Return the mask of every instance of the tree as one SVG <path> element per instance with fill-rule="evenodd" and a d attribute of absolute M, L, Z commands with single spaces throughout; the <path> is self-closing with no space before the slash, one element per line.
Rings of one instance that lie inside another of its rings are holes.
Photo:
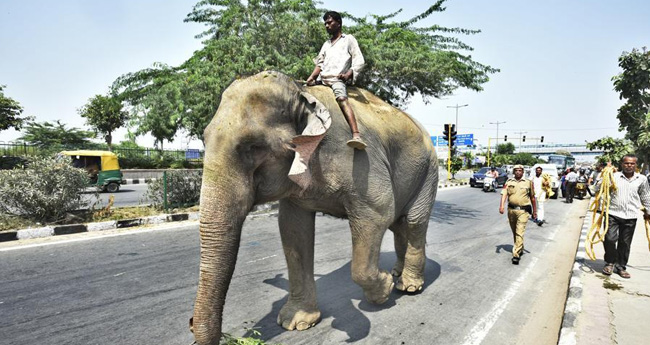
<path fill-rule="evenodd" d="M 555 154 L 567 156 L 572 156 L 571 152 L 568 151 L 563 149 L 560 149 L 555 151 Z"/>
<path fill-rule="evenodd" d="M 297 79 L 304 79 L 313 69 L 313 60 L 327 36 L 322 23 L 323 10 L 317 9 L 313 0 L 251 0 L 244 2 L 237 0 L 201 0 L 196 5 L 185 21 L 205 24 L 209 28 L 197 37 L 205 38 L 203 48 L 195 52 L 193 56 L 179 67 L 158 66 L 119 77 L 112 86 L 131 105 L 141 105 L 149 94 L 157 92 L 155 85 L 174 83 L 181 96 L 170 101 L 178 112 L 174 115 L 180 126 L 193 136 L 202 139 L 203 130 L 217 110 L 222 91 L 237 77 L 269 69 L 278 70 Z M 392 104 L 403 107 L 415 93 L 420 93 L 425 100 L 448 95 L 458 88 L 463 87 L 478 91 L 482 90 L 481 85 L 489 80 L 488 75 L 498 70 L 475 61 L 463 53 L 471 51 L 470 47 L 451 35 L 473 35 L 481 31 L 458 28 L 448 28 L 435 25 L 423 28 L 416 26 L 421 20 L 445 10 L 440 0 L 416 17 L 402 22 L 390 22 L 400 11 L 388 15 L 359 18 L 343 12 L 345 30 L 357 37 L 366 60 L 366 68 L 358 80 L 358 86 L 368 89 Z"/>
<path fill-rule="evenodd" d="M 51 150 L 57 150 L 65 148 L 87 148 L 93 145 L 89 139 L 94 137 L 94 133 L 90 131 L 85 131 L 74 128 L 68 128 L 57 119 L 56 123 L 45 122 L 41 123 L 31 122 L 26 125 L 23 130 L 24 134 L 18 139 L 39 147 Z"/>
<path fill-rule="evenodd" d="M 96 134 L 100 133 L 103 135 L 109 150 L 111 150 L 112 140 L 112 132 L 121 127 L 126 123 L 129 113 L 123 109 L 122 103 L 117 98 L 109 96 L 96 95 L 82 108 L 78 111 L 81 116 L 87 119 L 87 124 L 93 128 Z"/>
<path fill-rule="evenodd" d="M 618 165 L 622 158 L 627 154 L 632 153 L 634 149 L 630 141 L 625 139 L 615 139 L 608 136 L 586 144 L 586 148 L 590 150 L 600 149 L 604 151 L 604 155 L 598 156 L 598 161 L 602 163 L 612 162 L 613 164 Z"/>
<path fill-rule="evenodd" d="M 626 138 L 630 140 L 634 146 L 637 154 L 642 162 L 646 164 L 650 161 L 650 134 L 647 133 L 650 128 L 650 52 L 644 47 L 640 50 L 634 49 L 630 52 L 625 52 L 618 58 L 619 66 L 623 71 L 612 78 L 615 90 L 619 92 L 620 98 L 626 101 L 618 110 L 617 117 L 619 121 L 619 126 L 621 130 L 627 130 Z"/>
<path fill-rule="evenodd" d="M 514 144 L 509 142 L 508 143 L 500 144 L 497 146 L 497 150 L 496 154 L 502 154 L 509 155 L 514 154 L 515 148 Z"/>
<path fill-rule="evenodd" d="M 474 159 L 475 157 L 473 153 L 469 151 L 462 153 L 462 155 L 461 155 L 466 162 L 466 167 L 469 169 L 471 169 L 473 165 Z"/>
<path fill-rule="evenodd" d="M 518 164 L 531 166 L 539 162 L 540 160 L 538 159 L 530 153 L 520 152 L 521 153 L 514 154 L 511 159 L 511 163 L 514 164 Z"/>
<path fill-rule="evenodd" d="M 450 173 L 452 174 L 452 178 L 455 178 L 455 174 L 462 168 L 462 159 L 461 159 L 457 156 L 452 156 L 451 160 L 450 169 Z"/>
<path fill-rule="evenodd" d="M 27 121 L 32 119 L 31 117 L 21 118 L 20 117 L 23 111 L 23 109 L 19 102 L 16 101 L 11 98 L 5 96 L 3 91 L 5 87 L 4 85 L 0 85 L 0 131 L 12 128 L 16 130 L 20 130 L 23 124 Z"/>

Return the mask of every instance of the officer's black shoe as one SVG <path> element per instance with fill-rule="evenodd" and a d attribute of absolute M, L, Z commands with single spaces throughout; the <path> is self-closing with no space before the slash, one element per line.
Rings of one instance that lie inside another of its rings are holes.
<path fill-rule="evenodd" d="M 512 264 L 515 265 L 519 265 L 520 258 L 518 257 L 513 257 L 512 260 Z"/>
<path fill-rule="evenodd" d="M 541 220 L 537 222 L 537 224 L 540 228 L 543 224 L 545 222 L 542 220 Z"/>

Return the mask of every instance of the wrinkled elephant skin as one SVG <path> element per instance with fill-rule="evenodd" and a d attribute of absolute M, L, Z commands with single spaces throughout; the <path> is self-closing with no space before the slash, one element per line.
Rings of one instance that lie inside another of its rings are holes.
<path fill-rule="evenodd" d="M 192 325 L 197 344 L 218 344 L 221 335 L 222 313 L 227 291 L 235 266 L 243 222 L 254 205 L 279 200 L 279 228 L 288 268 L 290 288 L 288 300 L 279 313 L 278 324 L 289 330 L 303 330 L 313 326 L 320 320 L 314 277 L 314 236 L 315 212 L 321 212 L 349 219 L 353 248 L 351 266 L 352 279 L 362 288 L 368 301 L 375 303 L 385 303 L 393 287 L 410 292 L 420 291 L 424 285 L 425 245 L 427 228 L 436 193 L 438 178 L 437 158 L 429 135 L 415 120 L 364 90 L 350 87 L 348 91 L 361 133 L 368 146 L 365 151 L 355 150 L 345 145 L 352 135 L 330 88 L 325 86 L 304 87 L 278 72 L 264 72 L 234 82 L 224 91 L 218 111 L 204 133 L 206 147 L 201 202 L 200 234 L 201 242 L 200 275 Z M 331 124 L 317 146 L 305 149 L 299 146 L 304 140 L 292 140 L 302 134 L 310 117 L 324 109 L 331 118 Z M 392 272 L 381 271 L 378 266 L 381 242 L 386 229 L 393 231 L 397 259 Z M 297 185 L 288 175 L 297 151 L 307 154 L 307 178 Z"/>

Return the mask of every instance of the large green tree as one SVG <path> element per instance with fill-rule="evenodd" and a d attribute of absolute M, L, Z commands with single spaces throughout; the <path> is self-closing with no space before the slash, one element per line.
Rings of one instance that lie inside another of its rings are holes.
<path fill-rule="evenodd" d="M 223 91 L 236 77 L 270 69 L 281 71 L 297 79 L 305 79 L 313 69 L 313 61 L 327 36 L 321 17 L 325 11 L 317 7 L 318 2 L 310 0 L 202 0 L 197 3 L 185 21 L 205 24 L 207 29 L 197 37 L 204 39 L 202 48 L 179 67 L 171 67 L 162 65 L 128 74 L 117 79 L 113 86 L 130 105 L 142 105 L 161 84 L 170 83 L 180 91 L 180 96 L 169 100 L 171 104 L 165 108 L 175 108 L 174 118 L 190 135 L 202 139 L 203 131 L 216 111 Z M 478 30 L 436 26 L 422 27 L 417 25 L 431 14 L 444 12 L 444 0 L 440 0 L 416 17 L 401 22 L 393 20 L 400 11 L 385 16 L 373 15 L 361 18 L 342 12 L 344 31 L 356 36 L 366 60 L 366 68 L 358 80 L 358 85 L 370 90 L 390 103 L 403 107 L 415 93 L 420 93 L 425 100 L 448 95 L 460 87 L 480 91 L 488 76 L 498 70 L 474 61 L 468 53 L 473 49 L 454 36 L 477 34 Z M 142 116 L 151 116 L 146 111 Z"/>
<path fill-rule="evenodd" d="M 122 104 L 118 98 L 110 96 L 97 95 L 87 101 L 89 102 L 77 112 L 86 119 L 89 126 L 91 126 L 96 133 L 103 135 L 109 150 L 111 150 L 112 140 L 112 133 L 117 129 L 125 125 L 128 118 L 129 113 L 123 109 Z"/>
<path fill-rule="evenodd" d="M 69 128 L 58 120 L 54 123 L 46 122 L 39 123 L 35 122 L 29 122 L 23 129 L 23 134 L 18 140 L 24 141 L 40 148 L 50 150 L 57 150 L 65 148 L 80 148 L 78 149 L 88 148 L 93 145 L 89 139 L 96 137 L 92 131 L 86 131 L 75 128 Z"/>
<path fill-rule="evenodd" d="M 514 154 L 515 148 L 514 144 L 509 142 L 507 143 L 499 144 L 497 147 L 496 152 L 497 150 L 496 154 L 501 154 L 510 155 Z"/>
<path fill-rule="evenodd" d="M 614 164 L 618 166 L 619 162 L 625 155 L 633 152 L 634 150 L 632 143 L 626 139 L 617 139 L 607 136 L 592 142 L 588 142 L 586 146 L 588 150 L 600 150 L 604 151 L 603 155 L 598 156 L 598 161 L 602 163 L 612 162 Z"/>
<path fill-rule="evenodd" d="M 23 109 L 20 103 L 4 95 L 4 85 L 0 85 L 0 131 L 12 128 L 20 130 L 22 126 L 25 122 L 30 120 L 32 118 L 26 117 L 20 118 L 23 111 Z"/>
<path fill-rule="evenodd" d="M 637 154 L 646 165 L 650 160 L 650 52 L 645 47 L 639 50 L 634 48 L 631 52 L 624 52 L 619 58 L 618 62 L 622 72 L 612 78 L 614 84 L 614 88 L 625 102 L 618 110 L 617 116 L 621 130 L 627 130 L 626 138 L 630 140 L 634 146 Z"/>

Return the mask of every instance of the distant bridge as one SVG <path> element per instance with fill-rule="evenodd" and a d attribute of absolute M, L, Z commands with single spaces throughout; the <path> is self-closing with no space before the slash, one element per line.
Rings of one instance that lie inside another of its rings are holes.
<path fill-rule="evenodd" d="M 575 157 L 577 162 L 591 162 L 595 161 L 597 156 L 604 154 L 604 151 L 600 150 L 592 150 L 587 149 L 585 144 L 541 144 L 536 144 L 516 146 L 515 153 L 523 152 L 530 153 L 535 156 L 542 158 L 547 155 L 556 153 L 559 150 L 568 151 Z M 488 148 L 484 146 L 475 148 L 473 147 L 459 146 L 458 149 L 461 152 L 471 152 L 475 154 L 485 151 Z M 436 146 L 436 148 L 439 158 L 446 158 L 448 150 L 446 146 Z M 491 147 L 494 153 L 495 147 Z"/>

